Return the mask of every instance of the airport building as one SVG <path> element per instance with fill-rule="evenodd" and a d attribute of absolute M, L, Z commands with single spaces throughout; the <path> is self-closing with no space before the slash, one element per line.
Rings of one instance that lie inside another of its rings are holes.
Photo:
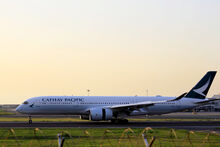
<path fill-rule="evenodd" d="M 214 102 L 213 103 L 214 109 L 215 111 L 219 111 L 220 113 L 220 100 Z M 220 94 L 218 95 L 214 95 L 213 98 L 219 98 L 220 99 Z"/>

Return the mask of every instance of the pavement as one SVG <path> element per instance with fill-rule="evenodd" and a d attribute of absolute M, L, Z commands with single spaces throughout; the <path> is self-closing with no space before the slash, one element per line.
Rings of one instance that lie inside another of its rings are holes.
<path fill-rule="evenodd" d="M 186 121 L 158 122 L 130 122 L 126 124 L 114 124 L 110 122 L 94 122 L 90 121 L 92 122 L 34 122 L 31 124 L 26 123 L 28 122 L 0 122 L 0 128 L 129 128 L 127 127 L 134 128 L 144 128 L 148 127 L 157 128 L 171 128 L 178 129 L 197 130 L 207 130 L 220 131 L 220 121 Z"/>
<path fill-rule="evenodd" d="M 174 113 L 162 115 L 149 116 L 150 120 L 152 117 L 151 121 L 142 122 L 144 121 L 132 121 L 126 124 L 113 124 L 109 122 L 95 122 L 91 121 L 85 122 L 86 121 L 68 122 L 33 122 L 33 124 L 29 124 L 26 122 L 0 122 L 0 128 L 129 128 L 127 127 L 134 128 L 143 128 L 147 127 L 156 128 L 170 128 L 179 129 L 196 130 L 200 130 L 215 131 L 219 133 L 220 133 L 220 112 L 201 112 L 194 114 L 193 114 L 189 112 L 182 112 L 178 113 Z M 38 116 L 33 116 L 33 118 L 60 118 L 69 117 L 78 118 L 78 116 L 74 116 L 68 115 L 59 116 L 47 115 L 49 116 L 41 115 L 36 115 Z M 187 121 L 153 121 L 153 119 L 191 119 Z M 4 117 L 28 117 L 24 115 L 10 115 L 8 116 L 1 116 Z M 146 116 L 137 116 L 135 117 L 131 117 L 134 118 L 146 118 Z M 208 121 L 199 121 L 197 120 L 193 121 L 193 119 L 204 119 Z M 212 121 L 215 120 L 216 118 L 216 121 Z"/>

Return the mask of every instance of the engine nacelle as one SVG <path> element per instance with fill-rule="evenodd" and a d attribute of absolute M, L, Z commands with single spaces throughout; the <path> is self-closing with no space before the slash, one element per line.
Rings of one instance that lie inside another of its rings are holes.
<path fill-rule="evenodd" d="M 85 120 L 89 120 L 89 115 L 80 115 L 80 119 Z"/>
<path fill-rule="evenodd" d="M 105 116 L 104 115 L 105 120 L 111 120 L 113 117 L 113 113 L 111 109 L 103 109 Z"/>
<path fill-rule="evenodd" d="M 111 109 L 96 108 L 93 109 L 91 109 L 90 112 L 89 119 L 93 121 L 110 120 L 113 118 L 113 113 Z"/>

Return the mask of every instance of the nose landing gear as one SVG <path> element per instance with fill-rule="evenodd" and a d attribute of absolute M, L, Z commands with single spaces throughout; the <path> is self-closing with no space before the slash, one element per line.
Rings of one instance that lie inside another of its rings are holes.
<path fill-rule="evenodd" d="M 33 117 L 29 116 L 29 120 L 28 123 L 31 124 L 32 124 L 32 118 Z"/>

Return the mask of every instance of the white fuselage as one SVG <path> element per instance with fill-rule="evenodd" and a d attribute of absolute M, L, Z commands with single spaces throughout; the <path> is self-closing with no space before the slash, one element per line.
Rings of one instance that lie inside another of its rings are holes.
<path fill-rule="evenodd" d="M 110 120 L 114 121 L 114 119 L 122 116 L 145 115 L 157 115 L 181 111 L 188 109 L 191 109 L 197 106 L 202 105 L 210 101 L 216 100 L 217 99 L 209 100 L 205 98 L 208 92 L 217 71 L 208 71 L 204 76 L 188 93 L 185 93 L 177 97 L 155 97 L 133 96 L 44 96 L 31 98 L 27 100 L 22 104 L 17 107 L 16 111 L 26 114 L 30 116 L 34 114 L 52 114 L 56 115 L 63 114 L 77 115 L 81 115 L 81 119 L 87 119 L 95 121 L 106 120 Z"/>
<path fill-rule="evenodd" d="M 156 101 L 171 100 L 175 97 L 153 97 L 133 96 L 43 96 L 31 98 L 27 100 L 28 104 L 21 104 L 17 109 L 18 112 L 30 115 L 37 114 L 52 114 L 57 115 L 62 114 L 79 115 L 83 115 L 88 114 L 88 111 L 94 108 L 106 108 L 110 106 L 119 105 L 123 105 L 149 101 L 150 102 Z M 181 100 L 161 103 L 150 106 L 145 108 L 145 107 L 135 110 L 128 115 L 144 115 L 148 114 L 149 115 L 162 114 L 181 111 L 195 107 L 195 102 L 204 101 L 200 99 L 182 98 Z"/>

